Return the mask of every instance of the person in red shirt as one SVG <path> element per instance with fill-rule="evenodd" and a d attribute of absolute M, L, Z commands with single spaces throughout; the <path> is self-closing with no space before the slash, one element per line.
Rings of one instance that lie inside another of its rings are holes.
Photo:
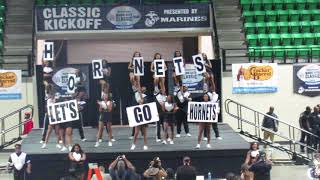
<path fill-rule="evenodd" d="M 22 134 L 25 135 L 32 131 L 33 127 L 33 122 L 30 112 L 25 112 L 24 116 L 25 114 L 24 120 L 25 118 L 24 123 L 24 130 Z"/>

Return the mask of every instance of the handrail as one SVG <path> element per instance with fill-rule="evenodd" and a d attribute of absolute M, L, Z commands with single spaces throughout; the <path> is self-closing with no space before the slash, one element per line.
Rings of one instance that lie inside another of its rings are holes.
<path fill-rule="evenodd" d="M 30 105 L 27 105 L 23 107 L 8 114 L 2 117 L 0 117 L 0 121 L 2 121 L 7 118 L 21 111 L 26 109 L 31 108 L 32 112 L 31 111 L 31 116 L 33 116 L 33 106 L 29 104 Z"/>
<path fill-rule="evenodd" d="M 27 120 L 26 120 L 20 123 L 9 128 L 5 130 L 0 132 L 0 136 L 1 136 L 19 127 L 22 125 L 23 125 L 27 122 L 31 120 L 29 119 Z"/>

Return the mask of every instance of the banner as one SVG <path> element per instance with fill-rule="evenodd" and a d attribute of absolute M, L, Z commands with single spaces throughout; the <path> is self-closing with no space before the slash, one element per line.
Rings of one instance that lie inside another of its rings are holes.
<path fill-rule="evenodd" d="M 22 78 L 21 74 L 21 70 L 0 70 L 0 100 L 19 99 L 23 98 L 22 97 L 21 88 L 21 78 Z"/>
<path fill-rule="evenodd" d="M 47 109 L 49 113 L 49 123 L 52 124 L 58 124 L 72 121 L 79 120 L 79 118 L 78 105 L 76 100 L 71 100 L 69 101 L 59 102 L 48 106 Z"/>
<path fill-rule="evenodd" d="M 177 5 L 172 4 L 168 5 L 161 5 L 129 6 L 90 6 L 36 6 L 36 14 L 37 32 L 78 31 L 89 31 L 87 30 L 96 31 L 107 30 L 150 29 L 190 28 L 210 28 L 210 9 L 209 4 L 185 4 Z"/>
<path fill-rule="evenodd" d="M 218 122 L 219 105 L 218 103 L 204 102 L 189 102 L 188 105 L 188 122 L 210 122 L 210 123 L 214 122 Z"/>
<path fill-rule="evenodd" d="M 197 74 L 197 72 L 193 64 L 186 64 L 185 67 L 185 73 L 182 80 L 184 86 L 187 86 L 190 93 L 203 93 L 203 75 L 201 74 Z"/>
<path fill-rule="evenodd" d="M 293 66 L 293 89 L 294 93 L 295 93 L 311 97 L 319 96 L 320 94 L 320 64 L 296 64 L 294 65 Z"/>
<path fill-rule="evenodd" d="M 236 94 L 263 93 L 272 93 L 277 92 L 278 88 L 278 65 L 275 63 L 246 63 L 242 64 L 232 64 L 232 69 L 233 89 L 233 93 Z"/>
<path fill-rule="evenodd" d="M 133 127 L 141 125 L 159 121 L 159 116 L 156 103 L 154 102 L 152 103 L 151 103 L 140 105 L 129 107 L 126 108 L 129 125 L 131 127 Z"/>

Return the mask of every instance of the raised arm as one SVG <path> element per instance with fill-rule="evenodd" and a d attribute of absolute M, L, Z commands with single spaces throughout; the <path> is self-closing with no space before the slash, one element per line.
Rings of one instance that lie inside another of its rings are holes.
<path fill-rule="evenodd" d="M 112 169 L 114 169 L 118 162 L 118 156 L 109 166 L 109 170 Z"/>
<path fill-rule="evenodd" d="M 134 69 L 132 62 L 132 60 L 131 60 L 128 65 L 128 69 Z"/>
<path fill-rule="evenodd" d="M 123 159 L 128 169 L 133 170 L 134 168 L 134 167 L 130 161 L 124 156 L 123 155 Z"/>

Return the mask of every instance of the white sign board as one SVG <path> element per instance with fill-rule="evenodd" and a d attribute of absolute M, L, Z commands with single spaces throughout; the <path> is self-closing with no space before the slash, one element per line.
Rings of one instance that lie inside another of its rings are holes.
<path fill-rule="evenodd" d="M 67 90 L 68 93 L 71 94 L 75 93 L 76 87 L 76 75 L 74 74 L 68 74 L 68 77 Z"/>
<path fill-rule="evenodd" d="M 154 65 L 154 69 L 155 77 L 165 77 L 165 61 L 162 59 L 157 59 L 153 61 Z"/>
<path fill-rule="evenodd" d="M 49 114 L 49 123 L 52 124 L 58 124 L 72 121 L 79 120 L 79 114 L 77 102 L 76 100 L 71 100 L 69 101 L 60 102 L 52 104 L 51 104 L 47 106 L 47 110 Z"/>
<path fill-rule="evenodd" d="M 218 121 L 219 105 L 218 103 L 204 102 L 189 102 L 188 105 L 188 122 L 209 122 L 211 123 L 216 122 Z"/>
<path fill-rule="evenodd" d="M 92 65 L 93 79 L 102 79 L 103 77 L 103 71 L 102 60 L 100 59 L 98 60 L 92 60 Z"/>
<path fill-rule="evenodd" d="M 144 62 L 143 57 L 136 57 L 133 59 L 134 75 L 137 76 L 144 76 Z"/>
<path fill-rule="evenodd" d="M 183 59 L 182 57 L 175 57 L 177 58 L 173 58 L 173 62 L 175 70 L 175 74 L 178 76 L 186 74 L 185 73 L 185 71 Z"/>
<path fill-rule="evenodd" d="M 21 74 L 21 70 L 0 70 L 0 100 L 19 99 L 23 98 L 22 97 L 21 86 L 22 75 Z M 5 105 L 2 107 L 5 108 Z"/>
<path fill-rule="evenodd" d="M 54 42 L 45 42 L 44 45 L 43 60 L 48 61 L 53 61 L 54 59 Z"/>
<path fill-rule="evenodd" d="M 126 108 L 129 125 L 131 127 L 133 127 L 141 125 L 159 121 L 159 116 L 156 104 L 155 102 L 151 103 L 145 104 L 129 107 Z"/>
<path fill-rule="evenodd" d="M 195 68 L 196 68 L 197 72 L 197 74 L 202 74 L 206 72 L 205 65 L 205 63 L 202 55 L 200 54 L 196 55 L 194 55 L 192 56 Z"/>

